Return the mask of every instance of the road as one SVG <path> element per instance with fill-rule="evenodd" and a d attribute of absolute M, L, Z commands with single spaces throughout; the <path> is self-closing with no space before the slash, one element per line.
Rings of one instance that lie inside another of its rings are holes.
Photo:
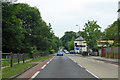
<path fill-rule="evenodd" d="M 38 72 L 38 73 L 35 78 L 95 78 L 96 80 L 96 77 L 89 73 L 86 69 L 81 67 L 76 63 L 72 61 L 69 57 L 71 56 L 75 57 L 74 56 L 72 53 L 71 55 L 69 54 L 66 55 L 65 53 L 64 56 L 55 56 L 50 63 L 45 66 L 44 68 L 39 71 Z"/>

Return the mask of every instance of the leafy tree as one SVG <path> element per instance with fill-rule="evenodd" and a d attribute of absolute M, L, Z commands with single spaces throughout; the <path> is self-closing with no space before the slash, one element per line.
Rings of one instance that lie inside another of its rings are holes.
<path fill-rule="evenodd" d="M 108 26 L 108 29 L 107 27 L 103 33 L 104 34 L 103 39 L 110 40 L 114 40 L 115 42 L 115 43 L 119 41 L 118 38 L 118 23 L 120 23 L 120 21 L 118 20 L 116 21 L 112 24 Z"/>
<path fill-rule="evenodd" d="M 2 19 L 3 26 L 2 24 L 3 30 L 2 34 L 3 36 L 3 40 L 2 38 L 3 44 L 3 52 L 13 52 L 18 53 L 16 52 L 26 53 L 46 51 L 50 51 L 52 49 L 57 50 L 61 44 L 61 40 L 57 37 L 54 34 L 52 30 L 50 22 L 47 26 L 47 24 L 42 18 L 39 11 L 36 7 L 31 7 L 27 4 L 22 3 L 14 4 L 8 3 L 4 3 L 2 4 L 3 10 L 3 15 Z"/>
<path fill-rule="evenodd" d="M 2 42 L 3 40 L 2 44 L 3 42 L 2 49 L 3 47 L 3 52 L 19 52 L 21 50 L 22 44 L 22 40 L 24 39 L 24 35 L 23 34 L 24 30 L 21 26 L 21 20 L 15 16 L 17 12 L 17 9 L 12 5 L 8 3 L 7 4 L 3 3 L 2 6 L 2 11 L 3 9 L 2 14 L 3 12 L 2 21 L 2 25 L 3 23 L 2 28 L 2 37 L 3 35 Z"/>
<path fill-rule="evenodd" d="M 71 41 L 73 36 L 76 38 L 76 33 L 72 31 L 68 31 L 64 33 L 66 34 L 61 38 L 62 42 L 62 47 L 63 45 L 65 49 L 68 49 L 68 42 Z"/>
<path fill-rule="evenodd" d="M 83 31 L 84 30 L 82 33 L 83 38 L 85 39 L 87 44 L 88 48 L 93 50 L 94 51 L 98 49 L 97 44 L 97 39 L 98 41 L 101 37 L 101 30 L 100 32 L 101 27 L 97 24 L 97 21 L 87 21 L 89 22 L 85 23 L 84 27 Z"/>
<path fill-rule="evenodd" d="M 68 50 L 71 51 L 69 50 L 74 50 L 74 43 L 75 37 L 73 36 L 71 41 L 68 42 Z"/>

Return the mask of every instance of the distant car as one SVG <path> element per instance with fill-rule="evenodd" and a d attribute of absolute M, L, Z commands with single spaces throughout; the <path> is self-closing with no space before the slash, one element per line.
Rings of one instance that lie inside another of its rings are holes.
<path fill-rule="evenodd" d="M 68 54 L 70 53 L 66 50 L 64 50 L 65 55 L 66 54 Z"/>
<path fill-rule="evenodd" d="M 62 51 L 58 51 L 57 54 L 57 56 L 63 56 L 63 52 Z"/>
<path fill-rule="evenodd" d="M 76 53 L 75 50 L 71 50 L 70 53 L 71 54 L 75 54 Z"/>

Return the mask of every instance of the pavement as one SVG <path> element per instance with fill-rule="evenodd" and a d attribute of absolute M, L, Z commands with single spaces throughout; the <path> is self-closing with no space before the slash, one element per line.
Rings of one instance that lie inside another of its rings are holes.
<path fill-rule="evenodd" d="M 118 78 L 119 77 L 118 74 L 118 65 L 107 63 L 103 61 L 95 60 L 92 58 L 92 59 L 89 57 L 90 58 L 86 57 L 72 57 L 71 55 L 70 59 L 71 59 L 82 67 L 86 69 L 99 78 Z"/>
<path fill-rule="evenodd" d="M 94 56 L 91 56 L 87 58 L 89 58 L 99 60 L 112 62 L 117 63 L 118 63 L 118 59 L 108 58 L 101 57 L 97 56 L 98 57 Z"/>

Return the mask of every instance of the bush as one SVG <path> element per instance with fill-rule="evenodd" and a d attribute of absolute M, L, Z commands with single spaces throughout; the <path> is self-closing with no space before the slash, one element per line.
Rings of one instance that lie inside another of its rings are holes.
<path fill-rule="evenodd" d="M 53 49 L 49 51 L 51 52 L 49 53 L 54 54 L 55 52 L 55 50 Z"/>
<path fill-rule="evenodd" d="M 116 43 L 112 46 L 115 47 L 119 47 L 120 45 L 120 43 Z"/>

